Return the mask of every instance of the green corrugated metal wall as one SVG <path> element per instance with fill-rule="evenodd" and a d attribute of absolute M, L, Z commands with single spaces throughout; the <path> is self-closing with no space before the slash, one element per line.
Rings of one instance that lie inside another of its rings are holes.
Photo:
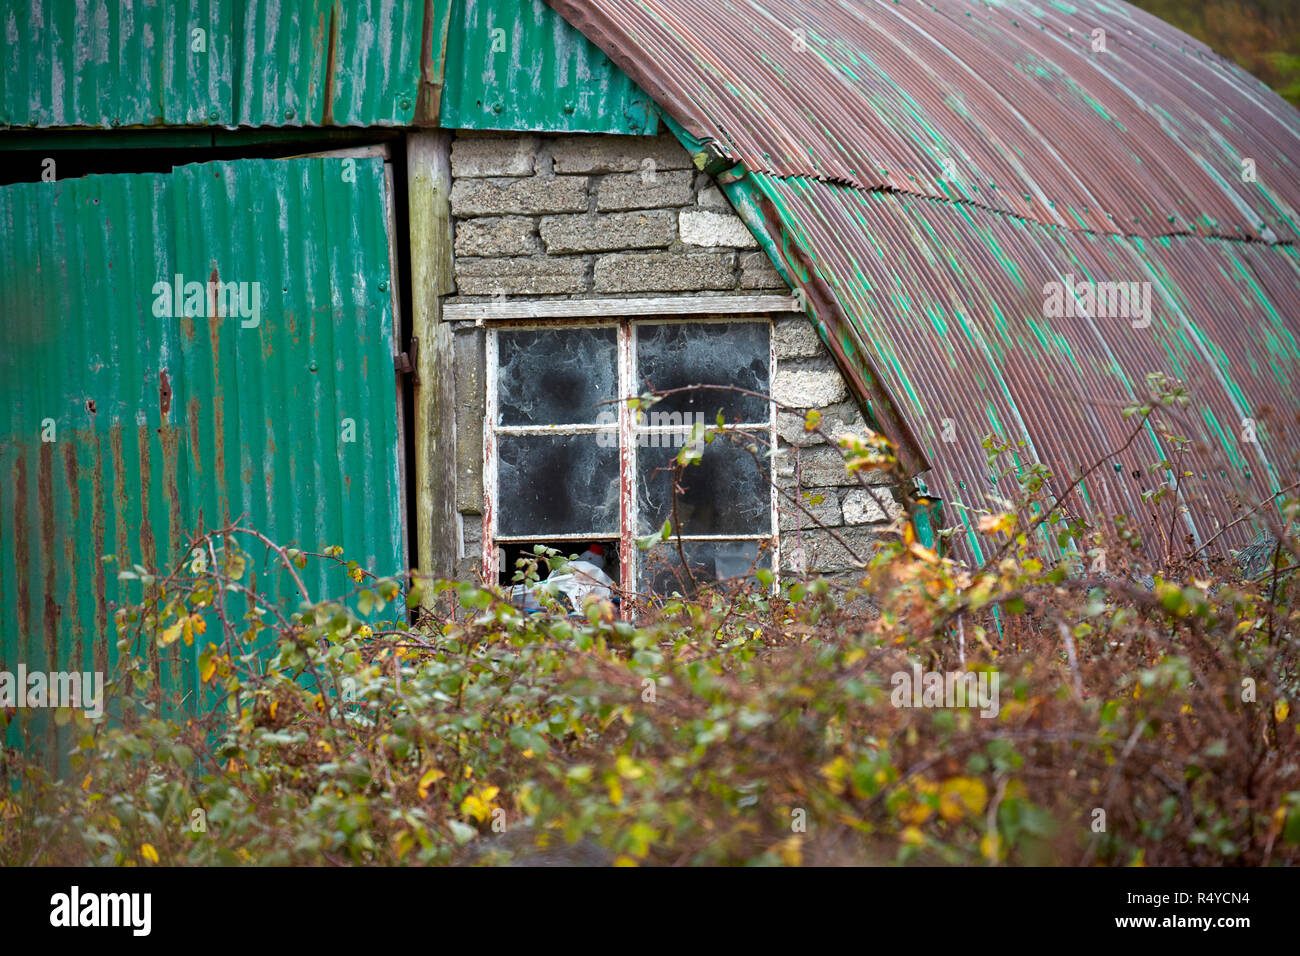
<path fill-rule="evenodd" d="M 97 127 L 203 125 L 236 126 L 369 125 L 402 126 L 413 121 L 419 87 L 424 4 L 392 0 L 184 0 L 178 3 L 143 0 L 90 0 L 84 3 L 31 0 L 0 0 L 0 125 L 43 127 Z"/>
<path fill-rule="evenodd" d="M 178 126 L 267 127 L 334 126 L 406 126 L 415 124 L 422 79 L 430 90 L 441 89 L 440 124 L 446 128 L 569 131 L 652 134 L 659 128 L 652 100 L 596 47 L 541 0 L 432 0 L 427 9 L 432 48 L 429 64 L 420 63 L 427 5 L 397 0 L 186 0 L 180 4 L 132 0 L 89 0 L 83 3 L 0 0 L 0 126 L 45 128 L 78 127 L 102 128 Z"/>
<path fill-rule="evenodd" d="M 639 134 L 655 134 L 659 127 L 652 100 L 596 47 L 541 0 L 456 0 L 451 8 L 440 115 L 441 125 L 448 128 Z"/>
<path fill-rule="evenodd" d="M 170 565 L 194 531 L 239 516 L 277 541 L 313 550 L 332 543 L 380 574 L 404 568 L 395 381 L 392 365 L 393 313 L 383 161 L 307 158 L 187 165 L 167 174 L 118 175 L 0 188 L 0 233 L 7 237 L 0 263 L 0 387 L 4 413 L 0 457 L 0 668 L 111 670 L 117 658 L 110 603 L 139 596 L 138 585 L 121 585 L 100 556 L 115 553 L 121 564 Z M 155 317 L 154 285 L 179 273 L 188 281 L 259 282 L 260 323 L 246 328 L 241 318 Z M 164 652 L 158 670 L 165 688 L 185 694 L 195 691 L 197 651 L 178 642 Z M 314 598 L 349 588 L 343 570 L 324 571 L 311 564 L 305 584 Z M 40 713 L 31 743 L 53 753 L 55 727 Z M 341 441 L 345 418 L 354 421 L 356 442 Z M 264 574 L 257 587 L 274 590 L 279 584 Z M 51 419 L 54 441 L 41 440 Z"/>

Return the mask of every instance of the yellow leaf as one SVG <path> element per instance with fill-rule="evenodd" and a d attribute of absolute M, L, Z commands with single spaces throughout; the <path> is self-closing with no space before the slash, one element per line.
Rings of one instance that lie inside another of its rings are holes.
<path fill-rule="evenodd" d="M 981 532 L 990 533 L 995 533 L 999 532 L 1010 533 L 1015 524 L 1015 516 L 1009 511 L 996 514 L 982 515 L 978 522 L 978 527 Z"/>
<path fill-rule="evenodd" d="M 910 845 L 919 845 L 924 843 L 925 839 L 924 835 L 920 829 L 914 826 L 909 826 L 900 831 L 900 838 L 903 843 Z"/>
<path fill-rule="evenodd" d="M 188 618 L 187 619 L 179 620 L 165 629 L 159 637 L 158 641 L 159 645 L 164 647 L 169 646 L 179 639 L 183 628 Z"/>
<path fill-rule="evenodd" d="M 1290 712 L 1289 703 L 1284 699 L 1280 699 L 1275 702 L 1274 709 L 1275 720 L 1279 723 L 1286 722 Z"/>
<path fill-rule="evenodd" d="M 92 774 L 88 773 L 83 780 L 81 784 L 81 789 L 84 791 L 88 791 L 92 782 Z"/>
<path fill-rule="evenodd" d="M 534 794 L 534 788 L 529 784 L 523 784 L 519 789 L 516 797 L 518 804 L 526 813 L 531 815 L 540 812 L 541 806 Z"/>
<path fill-rule="evenodd" d="M 914 802 L 906 805 L 899 810 L 898 817 L 903 822 L 912 825 L 924 823 L 929 818 L 933 811 L 928 804 L 921 802 Z"/>
<path fill-rule="evenodd" d="M 151 844 L 145 842 L 140 849 L 140 853 L 143 858 L 155 864 L 159 863 L 159 857 L 157 852 Z"/>
<path fill-rule="evenodd" d="M 909 547 L 909 551 L 914 556 L 930 564 L 938 564 L 940 560 L 938 554 L 932 550 L 924 547 L 918 543 L 913 542 Z"/>
<path fill-rule="evenodd" d="M 446 773 L 435 767 L 428 770 L 420 779 L 418 786 L 419 794 L 422 799 L 427 796 L 428 791 L 432 784 L 446 777 Z"/>
<path fill-rule="evenodd" d="M 939 792 L 940 788 L 939 784 L 923 776 L 919 776 L 914 779 L 912 785 L 917 793 L 926 794 L 934 794 Z"/>
<path fill-rule="evenodd" d="M 461 805 L 461 813 L 474 819 L 479 822 L 483 822 L 490 814 L 490 809 L 477 795 L 471 794 L 464 799 Z"/>
<path fill-rule="evenodd" d="M 188 617 L 184 619 L 182 626 L 182 635 L 186 646 L 192 646 L 194 637 L 193 618 Z"/>
<path fill-rule="evenodd" d="M 840 755 L 820 768 L 819 773 L 827 780 L 832 792 L 837 795 L 842 794 L 845 789 L 845 782 L 850 772 L 850 767 L 844 756 Z"/>
<path fill-rule="evenodd" d="M 981 838 L 980 845 L 980 853 L 986 859 L 992 862 L 996 861 L 1001 854 L 1001 850 L 1000 835 L 996 833 L 987 833 Z"/>
<path fill-rule="evenodd" d="M 1269 829 L 1269 840 L 1273 839 L 1282 832 L 1286 816 L 1286 807 L 1280 804 L 1273 813 Z"/>
<path fill-rule="evenodd" d="M 215 674 L 217 669 L 216 657 L 210 655 L 200 672 L 201 682 L 206 683 L 210 681 Z M 272 705 L 272 718 L 274 718 L 274 702 Z"/>
<path fill-rule="evenodd" d="M 617 867 L 635 867 L 639 866 L 638 862 L 634 859 L 625 855 L 619 855 L 614 861 L 613 865 Z"/>
<path fill-rule="evenodd" d="M 940 794 L 940 813 L 948 822 L 955 822 L 967 815 L 974 816 L 982 812 L 986 805 L 988 796 L 986 787 L 982 781 L 976 778 L 958 777 L 944 782 Z"/>
<path fill-rule="evenodd" d="M 273 700 L 270 705 L 269 710 L 270 719 L 275 720 L 278 708 L 278 701 Z"/>

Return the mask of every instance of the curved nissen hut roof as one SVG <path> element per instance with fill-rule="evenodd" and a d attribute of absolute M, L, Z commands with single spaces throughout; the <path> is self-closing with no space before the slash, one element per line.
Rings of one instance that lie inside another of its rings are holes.
<path fill-rule="evenodd" d="M 956 3 L 760 0 L 549 0 L 651 95 L 714 170 L 730 167 L 728 193 L 789 279 L 805 291 L 813 319 L 883 430 L 899 442 L 902 460 L 946 501 L 986 507 L 988 493 L 1010 494 L 1011 479 L 992 482 L 981 438 L 990 432 L 1026 443 L 1024 459 L 1045 463 L 1063 480 L 1121 445 L 1132 427 L 1120 409 L 1145 394 L 1146 373 L 1161 371 L 1188 382 L 1194 397 L 1189 436 L 1204 442 L 1183 459 L 1181 531 L 1204 543 L 1243 510 L 1289 482 L 1300 448 L 1296 417 L 1300 367 L 1300 264 L 1295 247 L 1300 199 L 1300 115 L 1264 85 L 1165 23 L 1123 3 Z M 1071 504 L 1096 516 L 1124 513 L 1150 522 L 1142 529 L 1154 550 L 1164 548 L 1144 493 L 1157 481 L 1147 466 L 1173 453 L 1155 429 L 1149 429 L 1082 487 Z M 1122 283 L 1137 296 L 1118 317 L 1114 298 L 1052 312 L 1049 291 L 1065 283 Z M 1218 540 L 1223 545 L 1251 537 L 1243 524 Z M 958 508 L 946 516 L 972 522 Z"/>

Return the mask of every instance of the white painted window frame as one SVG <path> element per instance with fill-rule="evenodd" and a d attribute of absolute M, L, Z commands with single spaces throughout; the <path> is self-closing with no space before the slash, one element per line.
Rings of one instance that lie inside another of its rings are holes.
<path fill-rule="evenodd" d="M 611 538 L 610 534 L 584 533 L 553 535 L 500 535 L 497 530 L 499 511 L 497 461 L 497 435 L 502 434 L 595 434 L 602 431 L 618 433 L 620 468 L 620 504 L 619 525 L 620 589 L 625 597 L 625 611 L 641 597 L 637 589 L 637 577 L 642 556 L 637 546 L 639 517 L 637 495 L 637 435 L 681 431 L 673 426 L 638 424 L 628 400 L 640 395 L 636 373 L 636 332 L 641 325 L 757 322 L 767 325 L 769 350 L 768 422 L 725 424 L 725 430 L 752 431 L 766 428 L 770 451 L 778 448 L 776 403 L 770 397 L 777 370 L 773 315 L 767 312 L 734 312 L 723 314 L 704 310 L 700 314 L 636 315 L 544 321 L 526 319 L 497 321 L 485 326 L 485 407 L 483 465 L 484 507 L 483 511 L 482 572 L 485 582 L 496 583 L 499 574 L 497 544 L 514 544 L 540 540 L 584 542 Z M 616 327 L 619 402 L 617 425 L 575 424 L 544 426 L 502 426 L 497 424 L 499 372 L 498 330 L 520 331 L 580 327 Z M 769 457 L 769 533 L 739 534 L 681 535 L 682 541 L 770 541 L 771 571 L 780 578 L 779 496 L 776 484 L 777 457 Z M 637 300 L 625 300 L 625 306 L 635 306 Z"/>

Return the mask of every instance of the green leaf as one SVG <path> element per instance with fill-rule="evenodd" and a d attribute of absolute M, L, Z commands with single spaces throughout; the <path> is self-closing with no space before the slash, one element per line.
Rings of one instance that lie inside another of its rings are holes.
<path fill-rule="evenodd" d="M 458 845 L 465 845 L 477 835 L 477 831 L 472 827 L 458 820 L 448 820 L 448 825 L 453 837 Z"/>
<path fill-rule="evenodd" d="M 1286 844 L 1300 844 L 1300 806 L 1295 806 L 1287 813 L 1283 833 Z"/>
<path fill-rule="evenodd" d="M 247 561 L 243 554 L 237 551 L 231 551 L 226 554 L 225 569 L 226 576 L 232 580 L 239 580 L 243 575 L 247 567 Z"/>

